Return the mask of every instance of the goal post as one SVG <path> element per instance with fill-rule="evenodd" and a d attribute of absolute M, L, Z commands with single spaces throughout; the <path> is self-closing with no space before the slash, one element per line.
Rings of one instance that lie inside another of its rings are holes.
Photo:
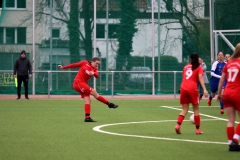
<path fill-rule="evenodd" d="M 215 14 L 214 16 L 215 11 L 214 4 L 216 1 L 217 0 L 209 0 L 209 11 L 210 29 L 210 47 L 211 61 L 212 61 L 216 60 L 217 56 L 218 51 L 219 53 L 218 44 L 218 40 L 220 36 L 222 39 L 229 47 L 233 51 L 235 50 L 235 46 L 230 42 L 226 36 L 235 36 L 239 33 L 240 35 L 240 30 L 237 29 L 233 30 L 215 30 L 214 27 L 214 22 Z"/>
<path fill-rule="evenodd" d="M 213 30 L 214 40 L 215 41 L 214 46 L 215 53 L 214 56 L 216 59 L 217 55 L 218 50 L 219 52 L 218 47 L 218 38 L 220 37 L 229 47 L 234 53 L 235 47 L 235 46 L 230 42 L 226 36 L 237 36 L 235 35 L 239 33 L 240 35 L 240 30 Z"/>

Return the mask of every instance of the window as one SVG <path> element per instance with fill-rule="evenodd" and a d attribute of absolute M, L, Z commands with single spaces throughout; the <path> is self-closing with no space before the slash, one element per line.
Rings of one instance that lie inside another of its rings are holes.
<path fill-rule="evenodd" d="M 173 7 L 173 0 L 167 0 L 166 5 L 166 9 L 169 11 L 171 11 Z"/>
<path fill-rule="evenodd" d="M 103 24 L 97 24 L 96 29 L 96 38 L 102 39 L 105 38 L 105 25 Z"/>
<path fill-rule="evenodd" d="M 26 44 L 26 28 L 24 27 L 19 27 L 21 28 L 17 28 L 17 44 Z"/>
<path fill-rule="evenodd" d="M 17 0 L 17 8 L 26 8 L 26 0 Z"/>
<path fill-rule="evenodd" d="M 7 7 L 5 8 L 26 8 L 26 0 L 7 0 L 4 2 L 6 2 L 5 6 Z"/>
<path fill-rule="evenodd" d="M 117 29 L 119 25 L 120 24 L 109 24 L 108 27 L 108 38 L 112 39 L 116 39 L 117 37 Z M 97 24 L 96 33 L 97 31 L 96 36 L 96 38 L 100 39 L 104 39 L 106 38 L 105 35 L 106 30 L 105 29 L 106 25 L 104 24 Z"/>
<path fill-rule="evenodd" d="M 6 44 L 14 44 L 15 42 L 15 29 L 13 28 L 6 28 Z"/>
<path fill-rule="evenodd" d="M 111 38 L 117 38 L 117 29 L 119 25 L 115 24 L 110 24 L 109 27 L 108 37 Z"/>
<path fill-rule="evenodd" d="M 204 4 L 205 2 L 204 7 L 204 15 L 205 17 L 209 17 L 209 0 L 204 0 Z"/>
<path fill-rule="evenodd" d="M 60 29 L 52 29 L 52 38 L 60 38 Z"/>
<path fill-rule="evenodd" d="M 2 8 L 3 0 L 0 0 L 0 8 Z"/>
<path fill-rule="evenodd" d="M 0 27 L 0 44 L 26 44 L 26 27 L 13 28 L 11 27 L 8 28 Z"/>
<path fill-rule="evenodd" d="M 151 2 L 152 4 L 151 0 L 147 0 L 147 8 L 150 9 L 151 9 L 152 5 Z"/>
<path fill-rule="evenodd" d="M 7 0 L 6 3 L 6 7 L 9 8 L 14 8 L 15 4 L 15 0 Z"/>
<path fill-rule="evenodd" d="M 0 27 L 0 44 L 3 44 L 3 35 L 4 31 L 3 33 L 3 27 Z"/>

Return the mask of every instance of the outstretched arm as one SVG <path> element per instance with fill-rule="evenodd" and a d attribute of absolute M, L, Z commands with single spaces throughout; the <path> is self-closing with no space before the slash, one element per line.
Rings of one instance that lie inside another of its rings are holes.
<path fill-rule="evenodd" d="M 65 66 L 59 65 L 58 64 L 58 68 L 63 69 L 74 68 L 78 68 L 82 66 L 82 62 L 76 62 L 78 63 L 73 63 Z"/>
<path fill-rule="evenodd" d="M 58 67 L 58 68 L 63 69 L 63 66 L 59 64 Z"/>

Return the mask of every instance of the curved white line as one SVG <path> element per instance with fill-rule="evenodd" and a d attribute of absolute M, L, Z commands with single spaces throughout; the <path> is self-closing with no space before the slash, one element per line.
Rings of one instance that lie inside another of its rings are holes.
<path fill-rule="evenodd" d="M 206 141 L 189 140 L 187 139 L 179 139 L 169 138 L 159 137 L 145 136 L 137 135 L 123 134 L 111 132 L 101 130 L 101 128 L 111 126 L 120 125 L 131 124 L 148 123 L 164 122 L 168 122 L 175 121 L 177 120 L 163 120 L 161 121 L 149 121 L 133 122 L 118 123 L 110 124 L 106 124 L 98 126 L 95 126 L 93 129 L 94 131 L 103 133 L 107 134 L 120 136 L 133 137 L 143 138 L 152 139 L 166 140 L 173 141 L 191 142 L 199 143 L 203 143 L 218 144 L 229 144 L 227 143 L 222 142 Z M 185 121 L 187 121 L 186 119 Z"/>

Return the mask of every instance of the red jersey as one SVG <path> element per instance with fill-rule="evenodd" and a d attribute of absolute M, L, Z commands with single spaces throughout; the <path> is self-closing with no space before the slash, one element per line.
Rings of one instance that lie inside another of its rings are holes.
<path fill-rule="evenodd" d="M 197 84 L 199 81 L 199 74 L 203 74 L 203 70 L 201 66 L 199 64 L 199 67 L 194 70 L 192 70 L 192 66 L 191 64 L 187 64 L 184 68 L 182 74 L 183 79 L 182 77 L 182 79 L 181 88 L 185 90 L 192 91 L 196 91 L 197 93 L 198 89 Z"/>
<path fill-rule="evenodd" d="M 230 94 L 234 96 L 234 95 L 238 97 L 239 97 L 240 87 L 240 59 L 234 59 L 236 60 L 232 60 L 228 61 L 228 62 L 223 69 L 223 71 L 222 72 L 226 74 L 226 77 L 227 83 L 226 87 L 224 91 L 224 95 L 226 94 Z"/>
<path fill-rule="evenodd" d="M 83 82 L 87 84 L 89 79 L 93 76 L 93 75 L 89 75 L 89 72 L 93 71 L 94 72 L 94 77 L 97 78 L 98 78 L 99 74 L 98 76 L 98 69 L 93 67 L 92 66 L 90 61 L 84 60 L 82 61 L 81 61 L 77 63 L 70 64 L 63 67 L 63 69 L 72 68 L 76 68 L 80 67 L 80 68 L 74 80 L 74 81 Z"/>

